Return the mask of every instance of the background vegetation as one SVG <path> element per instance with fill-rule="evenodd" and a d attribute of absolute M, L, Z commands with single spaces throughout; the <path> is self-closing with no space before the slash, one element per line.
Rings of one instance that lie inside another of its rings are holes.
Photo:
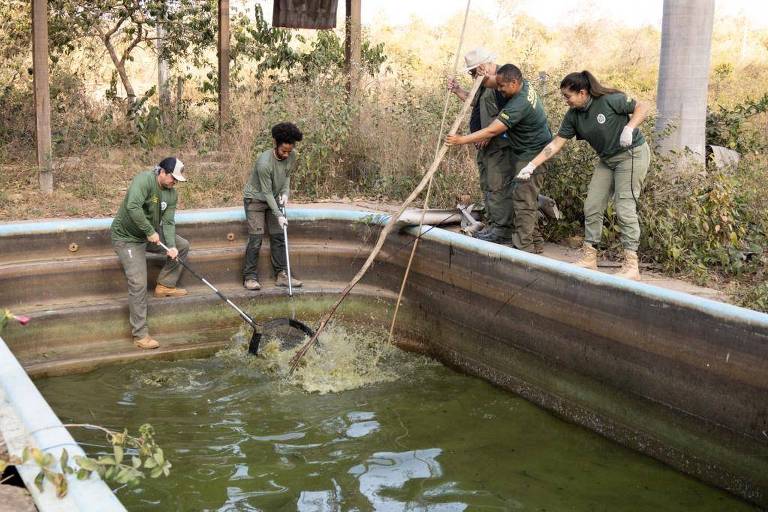
<path fill-rule="evenodd" d="M 259 5 L 233 13 L 233 117 L 224 141 L 219 141 L 216 121 L 215 0 L 174 2 L 172 10 L 162 2 L 93 1 L 86 10 L 79 1 L 51 0 L 51 86 L 56 188 L 52 198 L 38 194 L 35 166 L 29 6 L 25 0 L 0 0 L 0 220 L 41 217 L 113 215 L 132 176 L 172 153 L 185 160 L 191 180 L 181 190 L 182 208 L 237 206 L 255 154 L 270 145 L 268 128 L 277 121 L 292 120 L 305 131 L 293 197 L 306 200 L 341 197 L 400 201 L 411 190 L 434 157 L 445 95 L 444 75 L 450 71 L 462 21 L 459 15 L 435 28 L 415 19 L 405 27 L 374 26 L 365 32 L 363 92 L 350 102 L 343 83 L 343 31 L 304 31 L 273 29 L 265 21 Z M 737 303 L 768 311 L 766 232 L 768 227 L 768 200 L 763 192 L 768 148 L 768 33 L 749 29 L 748 20 L 719 18 L 715 25 L 707 132 L 708 142 L 738 150 L 743 157 L 737 169 L 724 171 L 709 167 L 686 176 L 675 176 L 663 160 L 655 157 L 640 204 L 643 228 L 642 261 L 665 272 L 726 289 Z M 463 51 L 482 44 L 497 53 L 499 62 L 517 62 L 543 95 L 553 130 L 557 128 L 565 109 L 557 87 L 562 76 L 573 70 L 590 69 L 604 82 L 651 103 L 655 101 L 660 35 L 656 28 L 626 28 L 597 19 L 552 30 L 511 9 L 492 20 L 473 12 Z M 584 143 L 570 143 L 556 160 L 544 192 L 558 200 L 566 219 L 546 228 L 550 242 L 582 234 L 582 207 L 595 156 Z M 434 205 L 451 206 L 458 192 L 478 193 L 473 148 L 452 148 L 438 176 Z M 161 113 L 156 86 L 157 64 L 154 36 L 158 24 L 168 33 L 164 55 L 171 63 L 171 107 Z M 610 256 L 618 249 L 616 222 L 610 211 L 605 224 L 605 249 Z M 653 119 L 642 127 L 647 137 L 652 135 Z M 459 109 L 458 101 L 451 100 L 450 120 Z"/>

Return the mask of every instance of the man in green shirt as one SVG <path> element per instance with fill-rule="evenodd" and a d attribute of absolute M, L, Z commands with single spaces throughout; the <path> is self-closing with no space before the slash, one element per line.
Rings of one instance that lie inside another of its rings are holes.
<path fill-rule="evenodd" d="M 512 204 L 513 184 L 513 170 L 514 160 L 509 140 L 504 132 L 496 136 L 477 141 L 475 145 L 477 150 L 476 160 L 479 172 L 479 180 L 486 212 L 487 228 L 475 235 L 479 239 L 497 242 L 510 242 L 514 233 L 514 213 Z M 470 134 L 479 131 L 489 126 L 494 120 L 507 100 L 495 87 L 489 86 L 484 81 L 473 99 L 469 126 Z M 498 66 L 492 62 L 495 57 L 483 47 L 468 52 L 465 56 L 466 71 L 474 78 L 481 66 L 490 74 L 494 74 Z M 460 87 L 456 79 L 449 79 L 448 88 L 463 102 L 469 93 Z"/>
<path fill-rule="evenodd" d="M 288 222 L 283 211 L 278 204 L 284 209 L 287 205 L 290 188 L 290 175 L 296 164 L 295 144 L 303 139 L 303 133 L 292 123 L 279 123 L 272 127 L 271 132 L 274 143 L 274 147 L 261 153 L 257 158 L 250 176 L 244 187 L 244 206 L 249 235 L 243 273 L 245 289 L 258 290 L 262 287 L 258 280 L 258 259 L 265 229 L 270 236 L 271 261 L 276 277 L 275 285 L 288 287 L 287 263 L 283 228 Z M 303 283 L 292 276 L 292 287 L 301 287 Z"/>
<path fill-rule="evenodd" d="M 489 126 L 468 136 L 449 136 L 445 141 L 450 145 L 471 143 L 506 132 L 514 158 L 513 167 L 509 174 L 510 182 L 518 172 L 552 140 L 543 105 L 534 88 L 524 79 L 519 68 L 511 64 L 506 64 L 496 70 L 495 77 L 488 76 L 488 86 L 496 86 L 508 99 L 498 116 Z M 538 230 L 538 195 L 542 184 L 545 169 L 541 169 L 532 179 L 522 182 L 516 182 L 512 192 L 512 203 L 514 222 L 514 231 L 511 242 L 515 248 L 531 252 L 541 252 L 543 248 L 543 239 Z M 488 73 L 493 71 L 482 68 L 481 72 Z"/>
<path fill-rule="evenodd" d="M 177 191 L 173 188 L 177 182 L 187 181 L 183 174 L 183 163 L 173 156 L 161 161 L 155 169 L 140 173 L 132 180 L 125 197 L 111 225 L 112 245 L 122 265 L 128 282 L 129 296 L 129 318 L 135 345 L 142 349 L 155 349 L 160 344 L 150 336 L 147 323 L 147 275 L 146 252 L 165 253 L 168 257 L 158 277 L 154 293 L 156 297 L 177 297 L 186 295 L 186 290 L 175 287 L 183 269 L 177 257 L 185 258 L 189 249 L 189 242 L 175 233 L 175 212 L 177 204 Z M 170 248 L 167 252 L 156 244 L 161 240 Z"/>

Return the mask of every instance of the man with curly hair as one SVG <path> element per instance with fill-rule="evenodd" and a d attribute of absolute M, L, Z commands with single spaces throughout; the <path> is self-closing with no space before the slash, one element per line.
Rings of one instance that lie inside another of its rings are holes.
<path fill-rule="evenodd" d="M 303 139 L 303 134 L 295 124 L 286 122 L 274 125 L 271 130 L 274 147 L 261 153 L 256 160 L 253 169 L 244 189 L 244 205 L 249 235 L 243 273 L 245 289 L 258 290 L 262 288 L 258 280 L 258 259 L 265 229 L 270 236 L 271 261 L 276 277 L 275 285 L 288 287 L 287 266 L 283 228 L 288 222 L 278 204 L 285 208 L 288 200 L 290 187 L 290 175 L 296 164 L 295 144 Z M 292 277 L 292 287 L 301 287 L 303 283 Z"/>

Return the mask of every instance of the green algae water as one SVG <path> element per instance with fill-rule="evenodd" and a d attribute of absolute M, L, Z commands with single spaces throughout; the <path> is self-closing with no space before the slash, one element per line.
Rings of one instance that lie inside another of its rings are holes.
<path fill-rule="evenodd" d="M 475 378 L 463 376 L 429 360 L 378 343 L 386 334 L 353 332 L 335 326 L 290 382 L 284 379 L 288 353 L 277 350 L 273 343 L 264 347 L 265 358 L 251 358 L 239 344 L 209 359 L 168 362 L 144 362 L 36 382 L 40 389 L 64 423 L 94 423 L 134 431 L 144 422 L 154 424 L 157 440 L 173 464 L 170 479 L 145 479 L 139 487 L 118 487 L 117 494 L 129 511 L 297 511 L 301 512 L 382 511 L 456 512 L 461 511 L 730 511 L 753 510 L 749 505 L 584 429 L 562 421 L 526 401 Z M 107 452 L 103 436 L 76 430 L 72 432 L 91 456 Z"/>

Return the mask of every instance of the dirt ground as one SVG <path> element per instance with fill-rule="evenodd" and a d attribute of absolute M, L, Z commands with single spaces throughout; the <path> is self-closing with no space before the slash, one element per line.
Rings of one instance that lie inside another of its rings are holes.
<path fill-rule="evenodd" d="M 6 483 L 0 484 L 0 512 L 36 512 L 37 510 L 30 494 L 24 487 L 20 487 Z M 7 460 L 8 454 L 5 444 L 0 437 L 0 459 Z"/>

